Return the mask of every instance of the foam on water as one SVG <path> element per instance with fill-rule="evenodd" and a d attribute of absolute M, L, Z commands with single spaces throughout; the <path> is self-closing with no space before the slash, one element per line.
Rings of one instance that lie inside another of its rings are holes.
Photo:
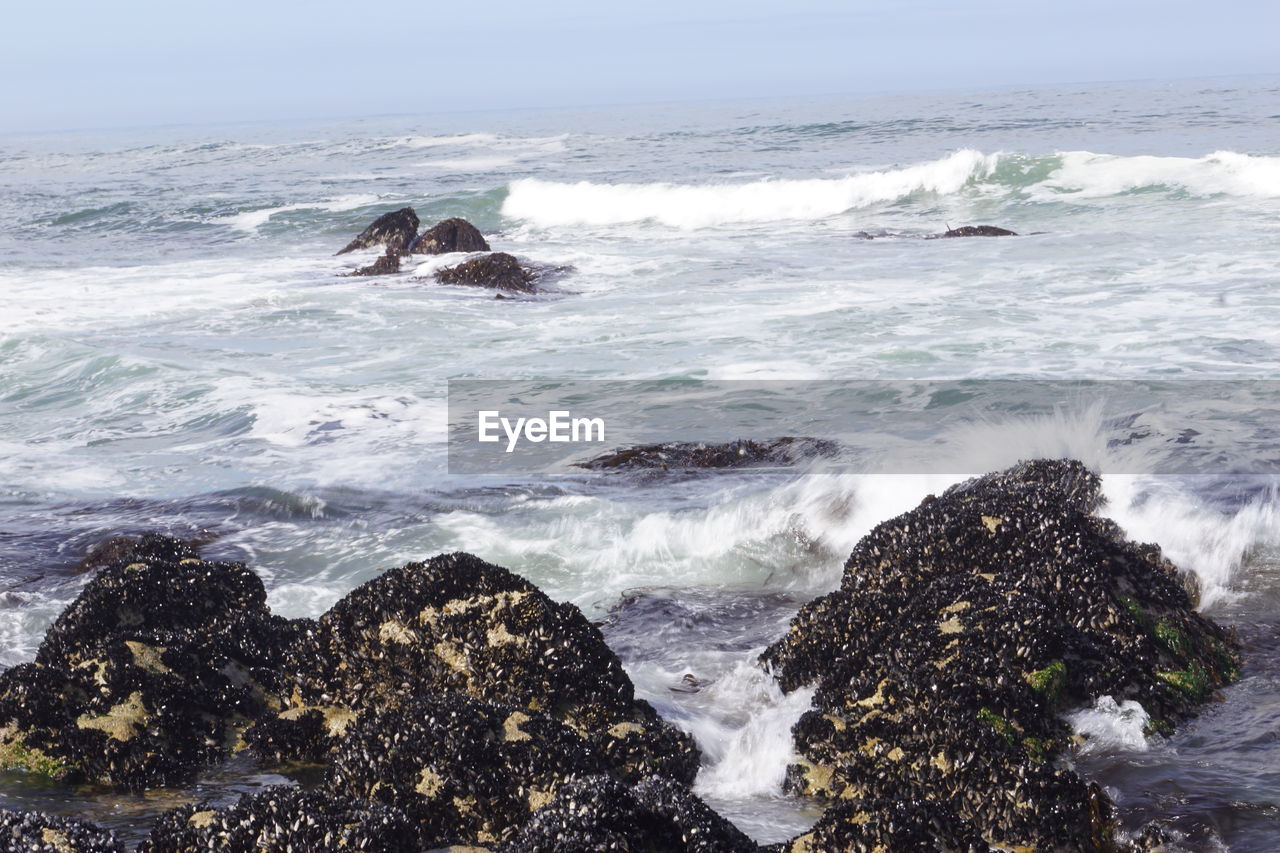
<path fill-rule="evenodd" d="M 289 212 L 308 210 L 321 210 L 331 212 L 350 210 L 374 204 L 384 199 L 378 194 L 353 194 L 323 201 L 298 203 L 246 211 L 219 218 L 215 221 L 223 222 L 237 230 L 248 233 L 256 233 L 258 229 L 276 215 Z"/>
<path fill-rule="evenodd" d="M 582 223 L 615 224 L 650 220 L 673 227 L 688 229 L 737 223 L 823 219 L 860 206 L 896 200 L 918 192 L 942 194 L 953 193 L 991 173 L 1000 157 L 964 149 L 939 160 L 899 169 L 863 173 L 839 179 L 767 180 L 733 184 L 685 185 L 666 184 L 602 184 L 583 181 L 570 184 L 527 178 L 513 182 L 502 210 L 506 216 L 548 226 Z"/>
<path fill-rule="evenodd" d="M 1082 753 L 1087 753 L 1119 750 L 1128 751 L 1145 751 L 1149 746 L 1145 731 L 1150 716 L 1136 700 L 1127 700 L 1117 703 L 1113 697 L 1107 695 L 1096 698 L 1094 706 L 1066 714 L 1064 718 L 1072 727 L 1075 732 L 1088 738 L 1087 742 L 1080 748 Z"/>
<path fill-rule="evenodd" d="M 1062 165 L 1044 181 L 1029 188 L 1029 194 L 1036 200 L 1054 200 L 1065 194 L 1082 199 L 1098 199 L 1136 191 L 1156 189 L 1174 189 L 1200 196 L 1224 195 L 1265 198 L 1280 198 L 1280 157 L 1248 155 L 1231 151 L 1217 151 L 1200 158 L 1149 156 L 1119 156 L 1081 151 L 1061 153 Z"/>

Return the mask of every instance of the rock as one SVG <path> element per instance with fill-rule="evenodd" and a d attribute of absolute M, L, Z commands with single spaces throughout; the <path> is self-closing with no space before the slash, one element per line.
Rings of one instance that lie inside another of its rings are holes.
<path fill-rule="evenodd" d="M 420 222 L 412 206 L 381 215 L 337 254 L 343 254 L 360 249 L 381 245 L 400 251 L 406 249 L 415 239 Z"/>
<path fill-rule="evenodd" d="M 590 851 L 628 851 L 632 853 L 746 853 L 759 849 L 750 839 L 683 787 L 666 780 L 650 780 L 630 789 L 608 776 L 579 778 L 560 787 L 555 797 L 499 849 L 503 853 L 586 853 Z"/>
<path fill-rule="evenodd" d="M 938 236 L 942 238 L 983 237 L 1014 236 L 1018 236 L 1015 232 L 994 226 L 986 225 L 964 226 L 954 229 L 950 229 Z"/>
<path fill-rule="evenodd" d="M 125 853 L 126 849 L 112 834 L 90 823 L 73 818 L 57 817 L 39 813 L 0 810 L 0 851 L 7 853 Z"/>
<path fill-rule="evenodd" d="M 528 293 L 535 292 L 535 272 L 524 266 L 513 256 L 507 253 L 497 252 L 469 260 L 455 266 L 435 270 L 435 278 L 439 283 L 479 286 Z"/>
<path fill-rule="evenodd" d="M 380 804 L 359 802 L 318 791 L 309 791 L 294 787 L 276 786 L 242 798 L 232 807 L 217 809 L 205 806 L 187 805 L 164 814 L 137 853 L 197 853 L 202 850 L 229 853 L 345 853 L 356 850 L 371 853 L 420 853 L 420 832 L 403 813 Z"/>
<path fill-rule="evenodd" d="M 412 698 L 389 708 L 370 709 L 362 715 L 333 755 L 327 778 L 329 788 L 340 795 L 379 802 L 402 810 L 420 827 L 426 847 L 454 844 L 494 844 L 527 821 L 568 779 L 607 772 L 608 766 L 573 730 L 547 716 L 511 706 L 483 702 L 460 695 Z"/>
<path fill-rule="evenodd" d="M 458 252 L 490 252 L 490 246 L 477 228 L 465 219 L 451 218 L 440 222 L 420 235 L 409 247 L 408 251 L 413 254 L 440 254 Z"/>
<path fill-rule="evenodd" d="M 1100 480 L 1076 461 L 1036 461 L 962 484 L 877 527 L 858 544 L 847 562 L 841 588 L 802 607 L 787 635 L 764 651 L 762 661 L 773 666 L 785 691 L 817 682 L 813 707 L 792 729 L 800 762 L 788 769 L 788 788 L 794 792 L 855 800 L 936 803 L 938 819 L 966 821 L 991 844 L 1061 850 L 1110 849 L 1114 827 L 1112 806 L 1103 792 L 1057 763 L 1072 735 L 1059 715 L 1102 695 L 1140 701 L 1157 727 L 1170 728 L 1238 673 L 1238 647 L 1230 635 L 1195 611 L 1176 570 L 1153 546 L 1126 542 L 1117 525 L 1094 514 L 1101 498 Z M 826 824 L 831 837 L 859 837 L 860 828 L 837 828 L 837 813 Z"/>
<path fill-rule="evenodd" d="M 814 458 L 836 456 L 839 447 L 832 441 L 810 438 L 783 437 L 759 441 L 741 439 L 723 444 L 709 444 L 701 442 L 672 442 L 631 447 L 602 455 L 575 465 L 590 470 L 681 469 L 726 469 L 771 466 L 792 466 Z"/>
<path fill-rule="evenodd" d="M 691 783 L 700 759 L 691 737 L 662 721 L 649 704 L 635 699 L 632 683 L 599 632 L 572 603 L 557 604 L 525 579 L 468 554 L 456 553 L 393 569 L 350 592 L 301 635 L 286 667 L 295 681 L 286 715 L 310 707 L 359 709 L 392 704 L 405 696 L 456 693 L 547 714 L 570 726 L 613 762 L 613 771 L 630 780 L 658 773 Z"/>
<path fill-rule="evenodd" d="M 200 768 L 223 758 L 236 743 L 239 731 L 252 719 L 281 704 L 275 695 L 280 659 L 295 634 L 292 624 L 268 613 L 261 581 L 241 564 L 208 562 L 190 556 L 186 543 L 153 538 L 147 560 L 113 563 L 101 570 L 49 630 L 34 663 L 20 665 L 0 675 L 0 765 L 20 768 L 72 782 L 94 782 L 132 790 L 189 782 Z"/>
<path fill-rule="evenodd" d="M 172 561 L 199 557 L 195 543 L 153 533 L 144 533 L 140 537 L 118 536 L 95 543 L 86 555 L 75 566 L 75 570 L 80 573 L 94 571 L 116 562 L 132 563 L 149 559 L 162 559 Z"/>
<path fill-rule="evenodd" d="M 348 277 L 357 277 L 374 276 L 398 273 L 401 267 L 401 251 L 389 248 L 389 249 L 372 264 L 357 269 L 347 274 Z"/>
<path fill-rule="evenodd" d="M 770 848 L 770 853 L 815 853 L 819 851 L 937 851 L 941 853 L 986 853 L 991 849 L 968 822 L 959 818 L 948 808 L 933 801 L 907 800 L 851 800 L 834 804 L 810 831 L 790 841 Z"/>

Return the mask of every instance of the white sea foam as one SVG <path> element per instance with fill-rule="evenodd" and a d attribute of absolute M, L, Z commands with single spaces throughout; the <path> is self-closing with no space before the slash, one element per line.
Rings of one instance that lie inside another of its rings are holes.
<path fill-rule="evenodd" d="M 938 160 L 898 169 L 856 174 L 837 179 L 784 179 L 698 185 L 681 185 L 665 183 L 641 184 L 559 183 L 530 178 L 512 182 L 502 211 L 506 216 L 546 226 L 573 224 L 614 224 L 651 221 L 678 228 L 691 229 L 735 223 L 824 219 L 861 206 L 896 200 L 920 192 L 951 194 L 992 173 L 1000 157 L 966 149 Z"/>
<path fill-rule="evenodd" d="M 1100 198 L 1152 188 L 1173 188 L 1198 196 L 1224 195 L 1269 198 L 1280 198 L 1280 157 L 1255 156 L 1229 151 L 1218 151 L 1200 158 L 1157 156 L 1119 156 L 1081 151 L 1061 153 L 1062 165 L 1045 180 L 1029 189 L 1029 194 L 1037 200 L 1050 201 L 1067 195 L 1072 198 Z"/>
<path fill-rule="evenodd" d="M 1078 710 L 1064 715 L 1064 719 L 1070 724 L 1075 732 L 1088 738 L 1087 742 L 1081 747 L 1081 753 L 1127 751 L 1144 751 L 1150 747 L 1145 732 L 1150 717 L 1141 704 L 1134 700 L 1125 700 L 1118 703 L 1110 694 L 1096 698 L 1093 707 Z"/>
<path fill-rule="evenodd" d="M 291 204 L 243 212 L 218 218 L 214 221 L 226 223 L 236 230 L 252 233 L 277 214 L 302 210 L 323 210 L 333 212 L 350 210 L 378 202 L 383 197 L 375 194 L 353 194 L 323 201 Z"/>
<path fill-rule="evenodd" d="M 780 793 L 787 766 L 796 759 L 790 730 L 802 714 L 809 709 L 815 689 L 806 687 L 784 695 L 774 678 L 752 662 L 758 651 L 705 689 L 705 704 L 719 711 L 684 723 L 703 751 L 704 765 L 696 781 L 695 790 L 703 796 L 736 799 Z"/>

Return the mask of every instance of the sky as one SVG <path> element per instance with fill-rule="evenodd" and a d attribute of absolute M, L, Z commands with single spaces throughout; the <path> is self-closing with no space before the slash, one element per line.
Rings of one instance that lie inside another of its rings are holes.
<path fill-rule="evenodd" d="M 1280 2 L 1233 0 L 1211 4 L 1181 0 L 1079 0 L 1067 4 L 1031 0 L 881 0 L 877 2 L 714 0 L 625 4 L 580 0 L 462 3 L 391 0 L 360 4 L 335 0 L 69 0 L 41 3 L 11 1 L 5 10 L 0 61 L 0 132 L 167 124 L 316 118 L 804 95 L 853 94 L 1280 73 Z"/>

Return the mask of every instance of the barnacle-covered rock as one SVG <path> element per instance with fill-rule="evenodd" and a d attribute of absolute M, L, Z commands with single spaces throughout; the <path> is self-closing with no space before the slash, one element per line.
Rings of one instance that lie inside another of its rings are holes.
<path fill-rule="evenodd" d="M 685 788 L 664 779 L 646 780 L 632 789 L 611 778 L 602 776 L 578 779 L 561 786 L 554 798 L 500 848 L 501 853 L 584 853 L 588 851 L 626 851 L 630 853 L 747 853 L 759 849 L 751 840 Z"/>
<path fill-rule="evenodd" d="M 690 737 L 661 720 L 647 703 L 635 699 L 633 685 L 598 631 L 572 603 L 556 603 L 525 579 L 468 554 L 457 553 L 394 569 L 352 591 L 305 631 L 286 668 L 297 677 L 287 709 L 344 707 L 354 710 L 378 706 L 404 696 L 452 692 L 495 703 L 509 704 L 565 722 L 612 760 L 615 772 L 631 780 L 658 773 L 689 783 L 697 772 L 699 755 Z"/>
<path fill-rule="evenodd" d="M 811 830 L 788 842 L 770 847 L 768 853 L 815 853 L 823 851 L 945 851 L 949 853 L 987 853 L 990 847 L 967 821 L 960 819 L 946 805 L 916 800 L 846 800 L 831 806 Z"/>
<path fill-rule="evenodd" d="M 290 622 L 268 614 L 262 582 L 240 564 L 207 562 L 191 555 L 187 543 L 155 540 L 147 553 L 135 553 L 102 569 L 50 628 L 34 663 L 20 665 L 0 675 L 0 763 L 75 782 L 106 783 L 133 790 L 188 781 L 202 767 L 226 755 L 249 720 L 282 704 L 275 694 L 278 664 L 294 633 Z"/>
<path fill-rule="evenodd" d="M 90 823 L 73 818 L 57 817 L 41 813 L 0 810 L 0 851 L 7 853 L 125 853 L 126 848 L 110 833 Z"/>
<path fill-rule="evenodd" d="M 164 814 L 137 853 L 289 853 L 353 853 L 417 853 L 423 849 L 418 829 L 406 815 L 385 805 L 355 801 L 322 792 L 278 785 L 241 798 L 234 806 L 219 809 L 191 804 Z"/>
<path fill-rule="evenodd" d="M 427 840 L 437 843 L 493 844 L 527 821 L 536 810 L 549 802 L 564 780 L 607 772 L 608 764 L 568 727 L 542 714 L 531 714 L 516 706 L 492 704 L 459 695 L 444 694 L 437 698 L 412 698 L 388 709 L 371 709 L 363 713 L 331 758 L 327 786 L 338 794 L 385 803 L 403 810 L 418 824 Z"/>
<path fill-rule="evenodd" d="M 788 786 L 795 792 L 852 800 L 937 802 L 940 812 L 968 821 L 991 843 L 1040 849 L 1097 850 L 1112 844 L 1113 812 L 1106 795 L 1054 761 L 1068 746 L 1070 733 L 1059 714 L 1101 695 L 1140 701 L 1157 725 L 1170 726 L 1183 719 L 1238 670 L 1238 650 L 1232 637 L 1196 612 L 1177 571 L 1153 546 L 1126 542 L 1117 525 L 1094 514 L 1100 500 L 1100 480 L 1077 462 L 1039 460 L 961 484 L 876 528 L 854 547 L 840 589 L 805 606 L 793 621 L 790 632 L 763 653 L 786 691 L 817 682 L 813 706 L 792 729 L 800 761 L 789 769 Z"/>

